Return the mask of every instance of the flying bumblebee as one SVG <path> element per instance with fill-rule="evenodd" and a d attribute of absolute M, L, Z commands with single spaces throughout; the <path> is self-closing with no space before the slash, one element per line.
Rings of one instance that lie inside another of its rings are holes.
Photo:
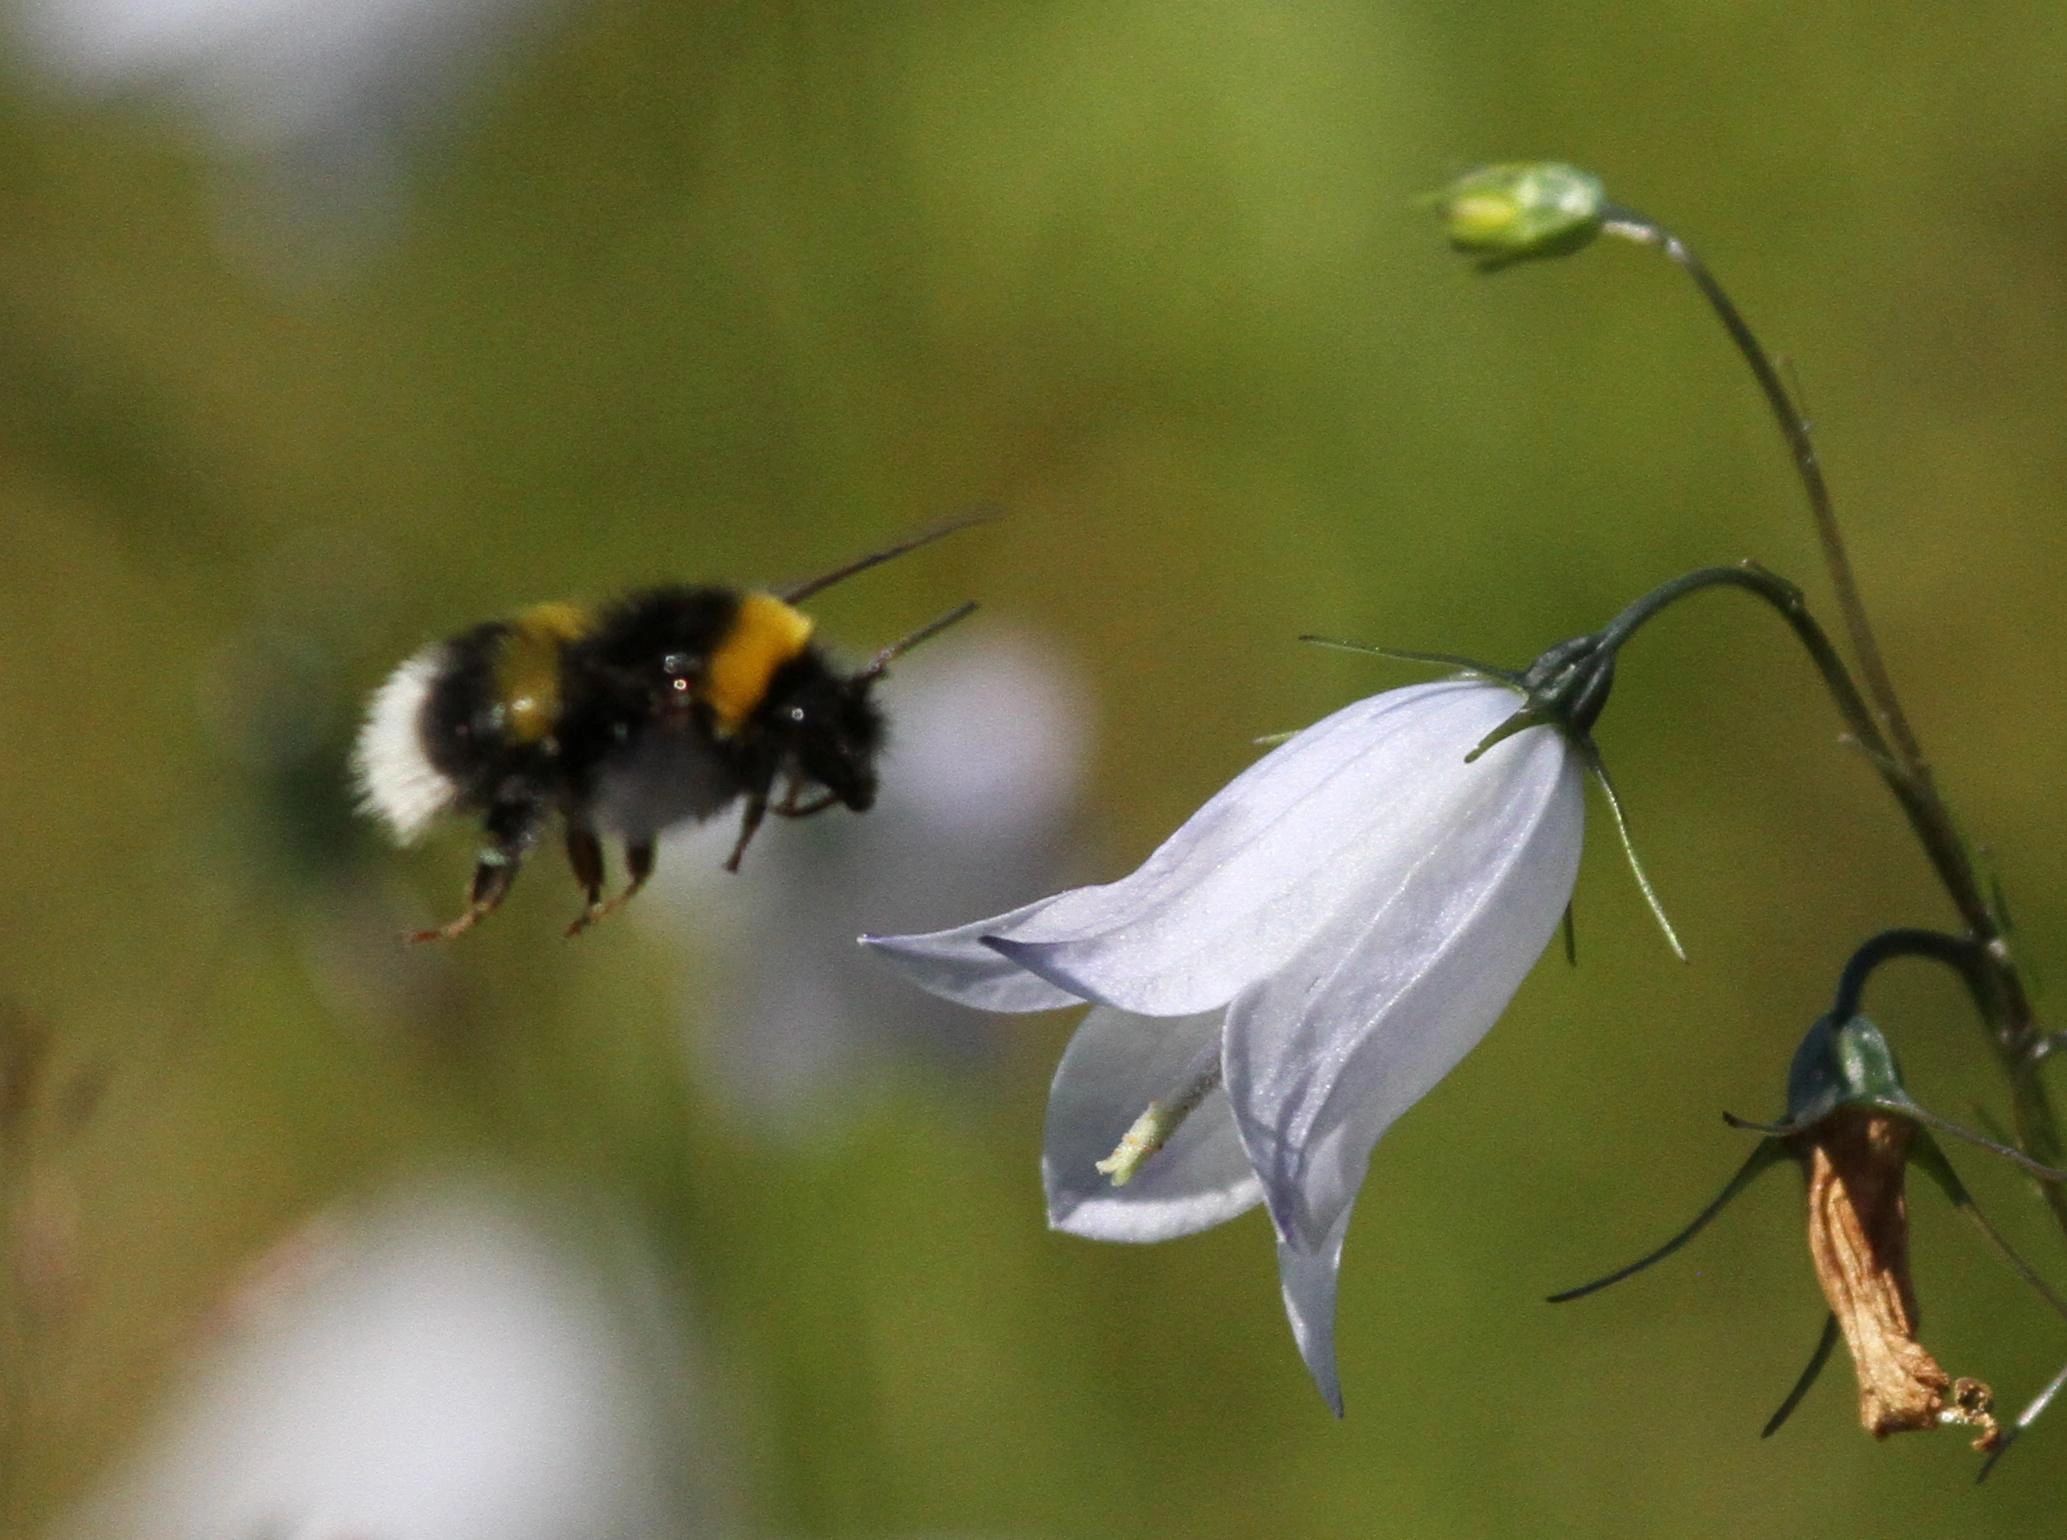
<path fill-rule="evenodd" d="M 734 871 L 767 813 L 802 819 L 841 805 L 866 812 L 875 801 L 885 718 L 872 693 L 891 661 L 974 611 L 965 603 L 881 651 L 856 672 L 843 672 L 813 640 L 813 621 L 794 606 L 834 584 L 992 516 L 982 512 L 949 523 L 778 593 L 713 586 L 662 586 L 635 591 L 598 607 L 545 603 L 432 644 L 403 662 L 373 695 L 352 756 L 360 807 L 385 821 L 398 844 L 410 845 L 447 812 L 481 814 L 485 830 L 463 912 L 442 926 L 410 934 L 410 942 L 449 940 L 471 929 L 500 904 L 555 813 L 562 819 L 567 859 L 587 902 L 566 933 L 571 937 L 619 908 L 645 884 L 654 869 L 657 836 L 680 823 L 705 821 L 744 798 L 740 832 L 724 868 Z M 624 842 L 626 884 L 605 900 L 604 835 Z"/>

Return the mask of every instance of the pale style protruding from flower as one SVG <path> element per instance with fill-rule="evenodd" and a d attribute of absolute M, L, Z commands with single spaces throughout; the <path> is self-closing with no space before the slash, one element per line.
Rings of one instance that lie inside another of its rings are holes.
<path fill-rule="evenodd" d="M 1095 1239 L 1150 1242 L 1202 1230 L 1266 1202 L 1278 1233 L 1281 1284 L 1294 1335 L 1324 1398 L 1341 1411 L 1333 1342 L 1337 1269 L 1354 1201 L 1376 1140 L 1486 1034 L 1554 933 L 1572 892 L 1583 835 L 1586 756 L 1558 726 L 1533 725 L 1473 753 L 1526 703 L 1507 685 L 1472 676 L 1394 690 L 1349 706 L 1285 742 L 1216 794 L 1130 876 L 935 934 L 863 938 L 928 991 L 988 1010 L 1025 1011 L 1094 1004 L 1057 1067 L 1042 1158 L 1051 1225 Z"/>

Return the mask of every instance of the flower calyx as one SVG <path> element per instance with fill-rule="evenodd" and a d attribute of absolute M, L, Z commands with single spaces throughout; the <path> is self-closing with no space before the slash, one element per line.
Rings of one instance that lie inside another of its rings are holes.
<path fill-rule="evenodd" d="M 1607 644 L 1603 633 L 1592 633 L 1557 644 L 1540 655 L 1522 674 L 1518 683 L 1529 699 L 1531 709 L 1569 733 L 1583 737 L 1590 733 L 1609 697 L 1614 679 L 1616 648 Z"/>
<path fill-rule="evenodd" d="M 1554 728 L 1568 741 L 1602 791 L 1634 879 L 1670 949 L 1682 963 L 1687 955 L 1637 855 L 1621 800 L 1590 732 L 1612 692 L 1616 654 L 1649 612 L 1631 620 L 1632 606 L 1605 629 L 1555 644 L 1523 670 L 1507 669 L 1455 654 L 1406 650 L 1310 634 L 1299 639 L 1320 646 L 1413 663 L 1451 668 L 1506 686 L 1523 697 L 1523 705 L 1484 735 L 1464 758 L 1470 764 L 1504 741 L 1538 725 Z M 1680 580 L 1661 602 L 1655 594 L 1638 604 L 1670 602 L 1687 580 Z M 1567 915 L 1567 952 L 1571 954 L 1571 927 Z"/>

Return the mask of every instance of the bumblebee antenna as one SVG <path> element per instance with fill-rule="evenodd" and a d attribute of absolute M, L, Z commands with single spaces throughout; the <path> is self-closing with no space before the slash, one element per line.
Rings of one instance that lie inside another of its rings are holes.
<path fill-rule="evenodd" d="M 968 601 L 943 614 L 902 639 L 882 649 L 855 677 L 858 681 L 871 681 L 881 676 L 892 661 L 973 614 L 978 608 L 976 601 Z"/>
<path fill-rule="evenodd" d="M 995 504 L 983 504 L 968 512 L 927 529 L 899 543 L 864 556 L 834 570 L 779 592 L 777 596 L 786 603 L 794 605 L 844 580 L 965 529 L 1000 518 L 1004 510 Z"/>

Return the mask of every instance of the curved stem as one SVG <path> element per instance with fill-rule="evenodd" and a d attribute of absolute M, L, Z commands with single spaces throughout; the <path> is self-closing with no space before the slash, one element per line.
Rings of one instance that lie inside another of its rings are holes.
<path fill-rule="evenodd" d="M 1843 719 L 1900 806 L 1969 933 L 1966 973 L 1997 1059 L 2009 1080 L 2017 1145 L 2037 1161 L 2057 1168 L 2067 1151 L 2037 1066 L 2051 1048 L 2009 945 L 2006 928 L 1984 888 L 1967 847 L 1923 762 L 1889 739 L 1830 638 L 1808 610 L 1800 589 L 1753 563 L 1697 569 L 1635 600 L 1598 635 L 1601 650 L 1616 649 L 1652 618 L 1678 600 L 1711 587 L 1737 587 L 1762 599 L 1788 623 L 1816 666 Z M 2067 1187 L 2048 1187 L 2044 1194 L 2058 1225 L 2067 1232 Z"/>
<path fill-rule="evenodd" d="M 1915 928 L 1895 928 L 1873 936 L 1853 953 L 1841 974 L 1831 1013 L 1835 1022 L 1843 1024 L 1859 1013 L 1868 978 L 1884 963 L 1902 957 L 1920 957 L 1938 961 L 1958 972 L 1984 1008 L 1987 998 L 1986 966 L 1982 947 L 1971 937 Z"/>
<path fill-rule="evenodd" d="M 1733 566 L 1696 569 L 1651 591 L 1627 606 L 1598 634 L 1601 650 L 1617 649 L 1667 607 L 1697 592 L 1716 587 L 1734 587 L 1748 592 L 1768 603 L 1790 627 L 1809 654 L 1853 736 L 1871 756 L 1884 761 L 1888 752 L 1887 742 L 1874 715 L 1829 636 L 1809 612 L 1800 588 L 1752 562 Z"/>
<path fill-rule="evenodd" d="M 1786 441 L 1805 490 L 1848 633 L 1879 719 L 1901 762 L 1910 769 L 1922 769 L 1920 749 L 1904 715 L 1864 605 L 1807 420 L 1783 382 L 1775 365 L 1730 297 L 1689 245 L 1667 228 L 1631 210 L 1615 209 L 1603 228 L 1637 243 L 1656 247 L 1685 271 L 1709 304 L 1749 366 Z"/>
<path fill-rule="evenodd" d="M 1810 425 L 1768 354 L 1729 295 L 1689 245 L 1666 227 L 1631 209 L 1612 208 L 1602 227 L 1607 233 L 1660 250 L 1692 280 L 1750 368 L 1790 450 L 1811 508 L 1826 564 L 1877 720 L 1891 752 L 1883 773 L 1904 801 L 1965 924 L 1999 955 L 1992 959 L 2000 1008 L 1989 1016 L 1998 1029 L 2005 1065 L 2016 1075 L 2038 1032 L 2022 978 L 2008 958 L 2003 928 L 1934 783 L 1932 772 L 1903 710 L 1870 622 L 1814 445 Z"/>
<path fill-rule="evenodd" d="M 1697 569 L 1663 585 L 1628 605 L 1599 635 L 1602 650 L 1618 648 L 1641 627 L 1674 602 L 1710 587 L 1735 587 L 1761 598 L 1788 624 L 1809 655 L 1853 737 L 1870 758 L 1902 808 L 1942 883 L 1953 893 L 1962 918 L 1987 950 L 2000 946 L 1999 927 L 1981 892 L 1968 854 L 1933 787 L 1904 775 L 1876 718 L 1831 639 L 1809 612 L 1800 588 L 1748 561 L 1735 566 Z M 2021 981 L 2017 981 L 2017 999 L 2022 1000 Z M 1971 894 L 1972 903 L 1962 901 L 1960 894 Z"/>
<path fill-rule="evenodd" d="M 1969 855 L 1933 785 L 1904 773 L 1868 704 L 1828 634 L 1809 612 L 1799 587 L 1748 561 L 1735 566 L 1697 569 L 1659 587 L 1626 607 L 1599 635 L 1601 650 L 1617 649 L 1642 626 L 1673 603 L 1696 592 L 1718 586 L 1741 588 L 1766 602 L 1786 621 L 1810 656 L 1855 740 L 1871 759 L 1908 818 L 1934 868 L 1990 962 L 1991 991 L 2018 1005 L 2017 1018 L 2023 1025 L 2015 1042 L 2004 1046 L 2013 1057 L 2026 1054 L 2032 1016 L 1993 911 L 1983 895 Z"/>

